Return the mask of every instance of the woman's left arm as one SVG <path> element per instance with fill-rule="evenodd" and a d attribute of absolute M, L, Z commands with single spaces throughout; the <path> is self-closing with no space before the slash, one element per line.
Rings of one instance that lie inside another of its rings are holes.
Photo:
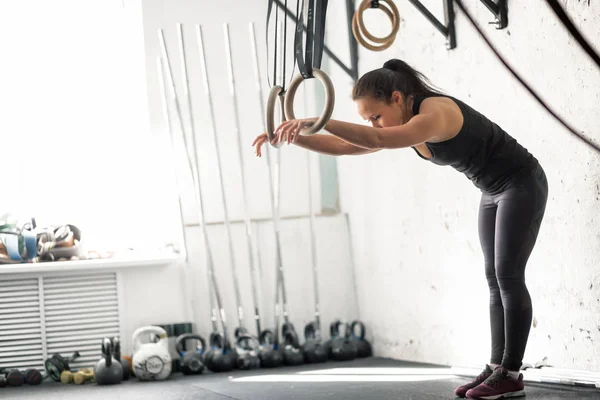
<path fill-rule="evenodd" d="M 419 114 L 411 118 L 407 124 L 384 128 L 376 128 L 335 120 L 331 120 L 326 124 L 325 128 L 328 132 L 353 145 L 372 150 L 405 148 L 418 145 L 436 138 L 443 135 L 445 130 L 443 120 L 433 114 Z"/>
<path fill-rule="evenodd" d="M 371 150 L 406 148 L 418 145 L 428 141 L 434 141 L 447 136 L 450 131 L 454 129 L 453 116 L 448 114 L 447 110 L 432 104 L 421 108 L 421 113 L 410 119 L 406 124 L 383 128 L 377 128 L 336 120 L 329 120 L 324 129 L 333 135 L 352 145 Z M 303 120 L 285 121 L 278 130 L 282 130 L 282 136 L 293 143 L 302 129 L 309 126 L 316 121 L 316 118 Z"/>

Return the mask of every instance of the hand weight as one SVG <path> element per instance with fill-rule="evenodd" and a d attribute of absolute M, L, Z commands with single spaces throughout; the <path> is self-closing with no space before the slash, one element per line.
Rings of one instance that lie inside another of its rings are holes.
<path fill-rule="evenodd" d="M 236 362 L 236 353 L 231 349 L 229 344 L 226 339 L 219 333 L 212 332 L 209 339 L 210 345 L 210 349 L 205 352 L 204 357 L 204 363 L 209 370 L 213 372 L 228 372 L 233 370 Z"/>
<path fill-rule="evenodd" d="M 364 358 L 372 356 L 372 349 L 371 345 L 365 338 L 366 329 L 364 323 L 358 320 L 354 320 L 351 325 L 352 339 L 354 341 L 357 348 L 357 358 Z M 359 333 L 360 334 L 356 335 L 356 327 L 360 328 L 359 329 Z"/>
<path fill-rule="evenodd" d="M 203 355 L 206 349 L 206 342 L 204 338 L 199 335 L 187 333 L 177 337 L 175 345 L 177 351 L 182 357 L 180 361 L 181 365 L 181 370 L 184 375 L 202 374 L 205 367 L 203 360 Z M 185 341 L 194 339 L 200 342 L 200 346 L 192 350 L 185 350 L 184 347 Z"/>
<path fill-rule="evenodd" d="M 244 334 L 239 334 L 236 343 L 236 351 L 237 357 L 236 362 L 238 369 L 247 370 L 260 368 L 261 362 L 258 353 L 260 346 L 259 340 L 246 333 Z"/>
<path fill-rule="evenodd" d="M 60 379 L 60 381 L 64 384 L 69 384 L 73 382 L 74 373 L 70 371 L 64 370 L 66 371 L 61 372 Z"/>
<path fill-rule="evenodd" d="M 97 363 L 95 369 L 95 378 L 98 385 L 109 385 L 121 383 L 123 376 L 122 365 L 113 357 L 112 350 L 111 339 L 105 338 L 102 344 L 102 352 L 103 356 Z"/>
<path fill-rule="evenodd" d="M 130 376 L 130 367 L 128 361 L 121 357 L 121 348 L 120 341 L 117 336 L 111 340 L 111 344 L 113 347 L 114 358 L 121 364 L 123 372 L 123 380 L 128 380 Z"/>
<path fill-rule="evenodd" d="M 6 378 L 8 385 L 13 386 L 19 386 L 24 385 L 25 381 L 23 373 L 18 370 L 14 369 L 12 370 L 11 370 L 6 374 Z"/>
<path fill-rule="evenodd" d="M 247 334 L 249 333 L 246 328 L 243 327 L 239 327 L 235 329 L 234 333 L 234 337 L 237 339 L 242 335 Z"/>
<path fill-rule="evenodd" d="M 317 328 L 315 323 L 311 322 L 305 326 L 304 333 L 306 341 L 302 347 L 302 350 L 304 355 L 304 359 L 306 363 L 322 363 L 327 361 L 328 357 L 328 348 L 322 344 L 320 339 L 317 336 Z"/>
<path fill-rule="evenodd" d="M 133 365 L 136 377 L 140 380 L 148 381 L 149 380 L 165 380 L 171 375 L 172 369 L 172 359 L 169 350 L 168 338 L 167 333 L 163 328 L 156 326 L 139 327 L 133 334 L 133 347 L 134 351 L 133 360 Z M 159 338 L 158 343 L 142 343 L 141 338 L 148 335 L 153 335 Z"/>
<path fill-rule="evenodd" d="M 350 330 L 348 324 L 342 322 L 339 320 L 332 322 L 330 326 L 331 342 L 329 355 L 330 359 L 337 361 L 346 361 L 355 360 L 357 353 L 357 348 L 355 342 L 350 339 Z M 340 331 L 340 327 L 344 327 L 343 336 Z"/>
<path fill-rule="evenodd" d="M 285 323 L 282 328 L 282 334 L 284 341 L 283 348 L 284 359 L 284 363 L 291 366 L 300 365 L 304 363 L 304 356 L 299 344 L 299 339 L 291 324 L 287 324 L 288 326 Z"/>
<path fill-rule="evenodd" d="M 24 378 L 25 382 L 29 385 L 40 385 L 44 379 L 42 373 L 38 370 L 34 368 L 30 369 L 27 369 L 24 374 Z"/>
<path fill-rule="evenodd" d="M 80 370 L 73 375 L 73 379 L 74 383 L 79 385 L 94 379 L 94 374 L 92 370 L 85 368 Z"/>
<path fill-rule="evenodd" d="M 283 353 L 278 348 L 274 342 L 274 333 L 270 330 L 265 330 L 260 333 L 259 339 L 260 347 L 258 352 L 258 356 L 260 360 L 262 368 L 275 368 L 280 367 L 283 363 Z"/>

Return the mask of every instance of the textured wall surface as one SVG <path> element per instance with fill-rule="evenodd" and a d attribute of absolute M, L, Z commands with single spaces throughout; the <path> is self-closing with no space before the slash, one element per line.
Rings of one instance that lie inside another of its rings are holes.
<path fill-rule="evenodd" d="M 349 212 L 357 270 L 357 279 L 360 314 L 370 329 L 377 355 L 448 364 L 476 364 L 489 361 L 488 293 L 477 230 L 477 216 L 480 193 L 469 181 L 452 169 L 437 167 L 422 160 L 410 149 L 339 159 L 343 210 Z M 389 58 L 402 58 L 428 76 L 437 86 L 487 115 L 538 157 L 548 176 L 550 192 L 545 219 L 525 275 L 533 302 L 534 316 L 525 362 L 535 362 L 545 357 L 555 366 L 599 370 L 600 332 L 600 227 L 597 214 L 600 203 L 600 155 L 576 139 L 547 114 L 494 57 L 460 11 L 456 10 L 457 49 L 447 51 L 445 39 L 408 1 L 396 1 L 402 17 L 401 28 L 393 47 L 379 54 L 360 49 L 360 74 L 379 67 Z M 600 139 L 600 70 L 571 37 L 544 2 L 509 3 L 509 28 L 499 31 L 486 23 L 494 18 L 480 2 L 464 2 L 497 48 L 561 116 L 598 143 Z M 585 1 L 561 1 L 579 29 L 597 48 L 600 41 L 600 3 Z M 337 87 L 336 117 L 362 123 L 350 98 L 352 84 L 344 73 L 332 65 L 331 72 Z M 347 60 L 347 39 L 342 4 L 331 7 L 327 41 Z M 380 12 L 368 11 L 365 19 L 375 34 L 387 34 L 389 25 Z M 442 2 L 425 2 L 431 11 L 443 21 Z"/>

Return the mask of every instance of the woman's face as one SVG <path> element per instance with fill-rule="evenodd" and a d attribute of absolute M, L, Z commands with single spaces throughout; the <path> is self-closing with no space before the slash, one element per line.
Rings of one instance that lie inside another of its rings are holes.
<path fill-rule="evenodd" d="M 366 97 L 355 100 L 359 114 L 375 128 L 382 128 L 401 125 L 407 122 L 412 117 L 411 102 L 407 102 L 405 97 L 400 92 L 394 91 L 389 102 L 387 102 L 370 97 Z"/>

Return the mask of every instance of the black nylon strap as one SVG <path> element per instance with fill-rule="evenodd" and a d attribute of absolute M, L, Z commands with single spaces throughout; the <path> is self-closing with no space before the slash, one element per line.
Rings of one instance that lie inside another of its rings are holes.
<path fill-rule="evenodd" d="M 328 2 L 328 0 L 317 0 L 318 4 L 318 11 L 317 20 L 315 28 L 316 33 L 315 38 L 314 47 L 314 51 L 315 57 L 313 61 L 313 67 L 319 69 L 321 68 L 321 65 L 324 47 L 325 37 L 325 25 Z"/>
<path fill-rule="evenodd" d="M 312 71 L 313 68 L 320 68 L 324 47 L 325 23 L 328 0 L 308 0 L 307 21 L 307 29 L 305 55 L 302 55 L 303 45 L 303 25 L 304 3 L 300 14 L 297 20 L 295 38 L 295 57 L 300 72 L 305 79 L 313 78 Z"/>
<path fill-rule="evenodd" d="M 283 45 L 283 51 L 282 58 L 283 56 L 282 70 L 283 68 L 282 75 L 282 83 L 281 85 L 283 90 L 284 93 L 286 89 L 285 85 L 286 77 L 286 64 L 287 42 L 287 19 L 288 19 L 286 15 L 284 15 L 284 25 L 283 30 L 284 28 Z M 286 13 L 287 11 L 287 0 L 285 0 L 284 6 Z"/>
<path fill-rule="evenodd" d="M 277 13 L 276 11 L 275 34 L 275 44 L 274 59 L 273 78 L 272 83 L 269 77 L 269 73 L 267 71 L 267 77 L 270 88 L 275 84 L 276 80 L 277 53 L 277 27 L 278 23 L 277 18 Z M 265 39 L 266 37 L 267 63 L 269 59 L 269 24 L 272 10 L 273 6 L 274 0 L 269 0 L 268 4 L 267 13 Z"/>

